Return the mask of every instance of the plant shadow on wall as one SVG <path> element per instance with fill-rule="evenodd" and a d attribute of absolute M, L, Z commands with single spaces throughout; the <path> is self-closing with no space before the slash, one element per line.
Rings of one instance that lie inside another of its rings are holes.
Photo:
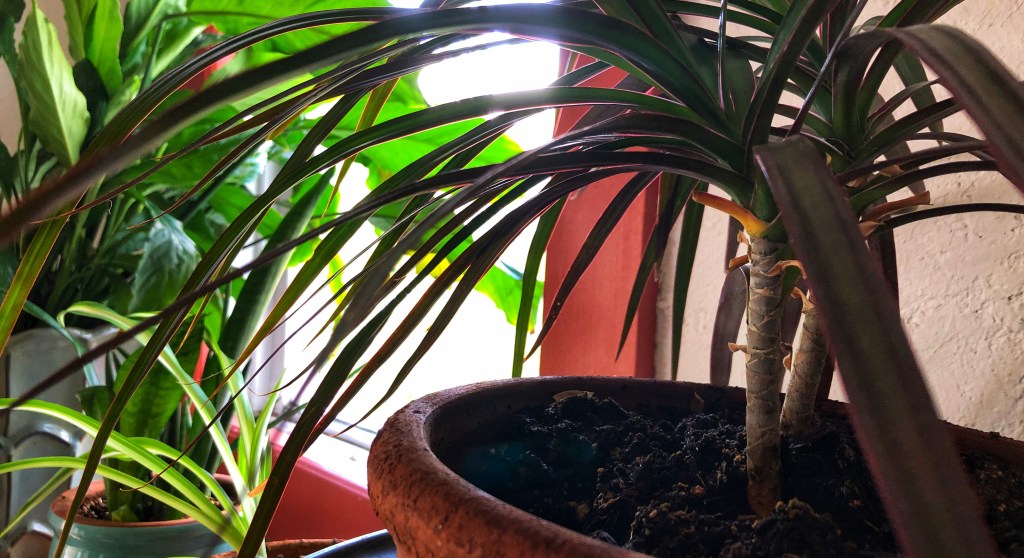
<path fill-rule="evenodd" d="M 159 78 L 115 116 L 95 141 L 96 148 L 61 176 L 38 187 L 4 213 L 0 233 L 6 243 L 44 218 L 43 229 L 65 218 L 60 206 L 77 206 L 72 216 L 131 193 L 133 181 L 95 192 L 97 180 L 131 164 L 194 119 L 214 114 L 227 102 L 261 96 L 196 141 L 164 156 L 159 165 L 170 164 L 213 138 L 242 136 L 241 146 L 212 167 L 213 177 L 312 103 L 337 100 L 325 114 L 309 124 L 267 191 L 248 203 L 195 263 L 176 300 L 128 331 L 155 329 L 108 407 L 112 416 L 126 408 L 160 356 L 188 326 L 190 309 L 233 280 L 316 237 L 319 242 L 281 299 L 228 358 L 230 375 L 292 308 L 363 222 L 385 214 L 393 215 L 363 268 L 332 285 L 337 304 L 323 310 L 328 346 L 316 361 L 321 377 L 267 483 L 240 553 L 255 554 L 296 459 L 402 343 L 416 342 L 416 349 L 394 378 L 391 394 L 449 322 L 474 285 L 489 273 L 502 251 L 530 222 L 538 223 L 522 284 L 512 375 L 521 370 L 541 255 L 569 195 L 603 178 L 628 176 L 578 254 L 541 327 L 541 340 L 557 318 L 558 310 L 629 204 L 648 187 L 660 190 L 660 210 L 630 296 L 630 316 L 668 241 L 672 224 L 682 218 L 675 315 L 681 317 L 704 206 L 726 211 L 742 225 L 748 252 L 735 273 L 745 274 L 747 383 L 745 427 L 749 506 L 758 515 L 770 514 L 780 493 L 779 446 L 781 431 L 807 429 L 829 339 L 850 395 L 857 432 L 905 551 L 920 556 L 988 556 L 995 552 L 948 436 L 938 420 L 906 341 L 891 296 L 862 247 L 863 237 L 913 220 L 950 213 L 1022 210 L 1013 204 L 974 204 L 923 211 L 925 179 L 969 171 L 999 171 L 1020 188 L 1024 183 L 1024 150 L 1018 141 L 1024 98 L 1014 77 L 991 55 L 963 32 L 931 23 L 959 3 L 955 0 L 902 0 L 883 15 L 865 17 L 866 2 L 840 0 L 723 2 L 595 2 L 467 8 L 446 1 L 416 11 L 379 8 L 315 12 L 271 23 L 221 43 Z M 504 31 L 517 40 L 547 40 L 566 47 L 575 63 L 550 88 L 476 98 L 377 119 L 377 107 L 416 69 L 459 52 L 438 50 L 473 34 Z M 230 270 L 228 264 L 278 199 L 306 180 L 396 141 L 441 129 L 452 135 L 388 175 L 357 205 L 273 246 L 252 264 Z M 307 27 L 357 22 L 368 26 L 220 81 L 150 118 L 148 113 L 197 71 L 251 43 Z M 580 126 L 541 147 L 499 163 L 486 156 L 508 126 L 542 109 L 592 106 Z M 805 318 L 786 409 L 779 404 L 783 369 L 783 301 L 796 286 L 805 268 L 810 292 L 800 291 Z M 943 120 L 965 110 L 985 137 L 944 131 Z M 399 302 L 430 277 L 433 281 L 408 317 L 392 316 Z M 587 79 L 613 68 L 624 76 L 613 89 L 582 86 Z M 106 419 L 95 432 L 98 448 L 109 442 L 115 425 Z M 891 237 L 872 241 L 883 265 L 891 255 Z M 267 87 L 316 70 L 297 84 L 266 96 Z M 421 338 L 413 333 L 436 304 L 442 308 Z M 87 477 L 97 470 L 99 449 L 83 464 Z M 339 138 L 336 127 L 354 119 L 356 132 Z M 903 85 L 884 97 L 882 85 L 890 78 Z M 709 183 L 727 193 L 729 200 L 707 193 Z M 888 197 L 908 189 L 918 193 L 892 202 Z M 383 347 L 369 349 L 384 330 Z"/>

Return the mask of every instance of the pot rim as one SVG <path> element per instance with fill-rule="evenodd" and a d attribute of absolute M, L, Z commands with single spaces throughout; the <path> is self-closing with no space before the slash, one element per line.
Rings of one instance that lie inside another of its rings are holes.
<path fill-rule="evenodd" d="M 468 556 L 489 556 L 472 541 L 466 542 L 459 531 L 467 528 L 457 516 L 470 508 L 477 517 L 464 520 L 473 523 L 480 521 L 499 526 L 486 543 L 512 544 L 516 538 L 528 537 L 543 543 L 550 552 L 544 556 L 578 556 L 582 552 L 611 557 L 638 557 L 644 555 L 605 543 L 527 513 L 477 488 L 450 469 L 434 451 L 444 451 L 444 443 L 456 448 L 465 438 L 442 440 L 436 426 L 446 415 L 460 421 L 459 433 L 474 430 L 473 424 L 487 424 L 491 417 L 512 409 L 524 401 L 535 404 L 540 398 L 571 390 L 591 391 L 614 398 L 616 392 L 631 393 L 639 389 L 655 390 L 653 400 L 665 400 L 669 392 L 691 392 L 698 398 L 719 398 L 728 403 L 745 405 L 745 391 L 741 388 L 656 379 L 584 376 L 505 379 L 447 389 L 413 401 L 393 415 L 380 431 L 370 450 L 368 487 L 372 506 L 391 532 L 400 548 L 409 543 L 436 545 L 434 549 L 423 551 L 419 545 L 413 554 L 444 556 L 447 548 L 458 548 Z M 985 452 L 1024 465 L 1024 443 L 990 432 L 984 432 L 947 423 L 951 434 L 961 449 Z M 385 501 L 393 498 L 410 498 L 416 508 L 433 509 L 434 513 L 444 515 L 444 520 L 430 523 L 430 510 L 423 519 L 410 514 L 403 519 L 411 524 L 396 525 L 396 517 L 409 511 L 389 508 Z M 817 406 L 823 411 L 849 417 L 855 423 L 856 412 L 849 404 L 825 400 Z M 413 529 L 432 529 L 431 541 L 414 540 Z M 481 409 L 480 402 L 491 406 Z"/>
<path fill-rule="evenodd" d="M 176 526 L 197 523 L 195 519 L 188 517 L 172 520 L 128 522 L 121 522 L 110 520 L 103 520 L 86 517 L 75 514 L 74 525 L 115 528 L 150 528 Z M 50 511 L 62 521 L 66 521 L 78 487 L 76 486 L 62 492 L 53 502 L 50 507 Z M 93 498 L 103 495 L 105 491 L 105 486 L 103 478 L 91 482 L 86 493 L 86 498 Z M 213 476 L 222 484 L 226 482 L 230 485 L 230 476 L 219 474 Z"/>

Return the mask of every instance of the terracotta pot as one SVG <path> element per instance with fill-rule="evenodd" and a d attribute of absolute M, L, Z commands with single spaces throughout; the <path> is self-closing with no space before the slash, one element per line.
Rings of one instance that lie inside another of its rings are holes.
<path fill-rule="evenodd" d="M 62 558 L 124 558 L 201 557 L 229 550 L 229 546 L 217 535 L 191 518 L 152 522 L 117 522 L 76 517 Z M 62 493 L 50 507 L 49 521 L 55 532 L 59 533 L 68 514 L 77 489 L 73 488 Z M 86 498 L 103 495 L 104 485 L 101 479 L 90 484 Z M 56 539 L 50 549 L 51 556 L 55 550 Z"/>
<path fill-rule="evenodd" d="M 298 539 L 296 540 L 276 541 L 267 543 L 268 558 L 301 558 L 307 555 L 337 544 L 341 543 L 342 539 Z M 215 555 L 210 558 L 234 558 L 238 555 L 233 550 Z"/>
<path fill-rule="evenodd" d="M 369 461 L 369 493 L 373 507 L 394 538 L 399 557 L 478 558 L 574 558 L 583 556 L 636 557 L 644 555 L 595 540 L 524 512 L 476 488 L 443 464 L 467 444 L 477 442 L 520 407 L 550 402 L 555 394 L 571 390 L 582 390 L 613 398 L 622 407 L 641 412 L 682 405 L 690 407 L 717 400 L 742 406 L 746 402 L 743 390 L 736 388 L 718 388 L 702 384 L 641 379 L 602 377 L 550 377 L 490 382 L 446 390 L 412 402 L 389 419 L 372 445 Z M 1024 443 L 961 427 L 949 427 L 962 448 L 981 450 L 1017 463 L 1024 463 Z M 822 410 L 845 415 L 845 404 L 826 401 Z"/>

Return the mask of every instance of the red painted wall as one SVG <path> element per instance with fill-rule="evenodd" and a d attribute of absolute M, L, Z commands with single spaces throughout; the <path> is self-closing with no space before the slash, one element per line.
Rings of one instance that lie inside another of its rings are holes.
<path fill-rule="evenodd" d="M 302 459 L 294 470 L 268 533 L 268 540 L 278 540 L 308 538 L 333 538 L 348 539 L 385 528 L 372 511 L 366 489 L 328 471 L 308 459 Z"/>
<path fill-rule="evenodd" d="M 583 276 L 564 306 L 557 321 L 543 343 L 540 358 L 540 375 L 597 375 L 654 377 L 655 312 L 656 286 L 654 279 L 649 280 L 636 317 L 621 355 L 616 356 L 630 294 L 640 260 L 657 213 L 657 187 L 650 187 L 636 200 Z M 608 203 L 632 175 L 621 175 L 591 185 L 568 200 L 554 231 L 547 253 L 544 301 L 546 313 L 575 256 Z M 568 109 L 560 111 L 556 122 L 556 134 L 570 130 L 584 114 L 584 109 Z M 605 71 L 586 82 L 588 86 L 611 87 L 617 83 L 623 74 Z"/>

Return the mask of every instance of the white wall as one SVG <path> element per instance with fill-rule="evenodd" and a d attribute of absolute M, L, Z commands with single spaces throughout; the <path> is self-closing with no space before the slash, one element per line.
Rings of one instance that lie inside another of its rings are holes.
<path fill-rule="evenodd" d="M 902 315 L 939 410 L 947 420 L 1024 439 L 1024 413 L 1020 412 L 1024 391 L 1024 228 L 1024 215 L 975 214 L 941 218 L 904 227 L 896 231 L 900 270 Z M 695 280 L 689 291 L 680 367 L 683 378 L 707 382 L 710 334 L 723 275 L 721 271 L 726 217 L 709 209 L 706 213 L 696 269 L 710 270 Z M 1024 48 L 1019 30 L 1024 26 L 1024 0 L 968 0 L 949 13 L 942 21 L 965 29 L 995 51 L 1019 77 L 1024 76 Z M 983 201 L 1024 202 L 1024 197 L 994 173 L 961 175 L 954 179 L 929 183 L 934 206 Z M 670 338 L 664 333 L 659 338 L 658 371 L 668 370 Z M 667 288 L 659 301 L 659 317 L 663 331 L 671 321 Z M 893 0 L 875 2 L 866 12 L 875 15 L 897 3 Z M 742 382 L 742 358 L 734 358 L 734 383 Z M 954 124 L 963 130 L 970 129 L 965 117 Z M 662 285 L 671 285 L 671 278 L 663 276 Z"/>
<path fill-rule="evenodd" d="M 0 119 L 0 140 L 13 154 L 21 126 L 17 108 L 17 99 L 8 69 L 6 64 L 0 63 L 0 105 L 4 112 L 4 118 Z M 61 0 L 36 0 L 40 8 L 53 23 L 62 39 L 66 36 L 66 25 L 64 21 L 64 12 Z M 16 31 L 16 41 L 20 41 L 20 24 Z M 26 2 L 26 11 L 31 9 L 31 2 Z"/>

